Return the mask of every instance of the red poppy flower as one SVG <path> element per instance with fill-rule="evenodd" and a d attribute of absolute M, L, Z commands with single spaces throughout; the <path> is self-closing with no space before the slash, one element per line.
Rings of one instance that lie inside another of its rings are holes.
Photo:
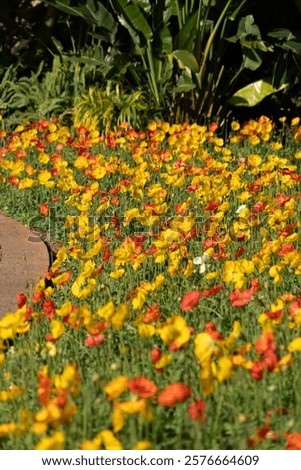
<path fill-rule="evenodd" d="M 103 251 L 102 259 L 104 262 L 108 262 L 111 256 L 111 253 L 108 247 L 105 247 Z"/>
<path fill-rule="evenodd" d="M 42 290 L 40 290 L 36 292 L 32 295 L 32 303 L 34 304 L 38 303 L 42 300 L 43 300 L 45 296 L 45 292 Z"/>
<path fill-rule="evenodd" d="M 214 132 L 218 129 L 219 125 L 217 122 L 212 122 L 209 126 L 209 130 L 210 132 Z"/>
<path fill-rule="evenodd" d="M 104 341 L 104 336 L 101 334 L 97 335 L 91 335 L 86 338 L 85 343 L 84 341 L 85 346 L 90 347 L 94 347 L 100 344 Z"/>
<path fill-rule="evenodd" d="M 143 322 L 146 324 L 148 324 L 156 321 L 160 319 L 161 313 L 159 307 L 157 303 L 155 303 L 150 306 L 150 307 L 147 308 L 146 313 L 143 318 Z"/>
<path fill-rule="evenodd" d="M 199 302 L 201 296 L 201 292 L 197 291 L 191 291 L 187 293 L 186 293 L 182 299 L 181 306 L 181 310 L 184 311 L 188 311 L 195 307 Z"/>
<path fill-rule="evenodd" d="M 175 382 L 167 386 L 159 395 L 157 399 L 158 404 L 162 406 L 171 407 L 180 402 L 184 402 L 190 397 L 191 391 L 190 387 L 184 384 L 179 382 Z"/>
<path fill-rule="evenodd" d="M 250 370 L 252 378 L 253 378 L 256 380 L 260 380 L 262 379 L 264 370 L 266 370 L 266 365 L 264 361 L 265 360 L 255 360 L 254 362 L 253 360 L 252 366 Z"/>
<path fill-rule="evenodd" d="M 287 196 L 282 193 L 280 193 L 276 195 L 276 198 L 277 204 L 281 206 L 282 208 L 286 203 L 287 202 L 292 198 L 289 196 Z"/>
<path fill-rule="evenodd" d="M 147 378 L 142 376 L 140 376 L 128 381 L 128 389 L 133 393 L 137 394 L 142 398 L 149 398 L 154 396 L 157 392 L 158 388 L 156 384 Z"/>
<path fill-rule="evenodd" d="M 188 406 L 188 411 L 192 420 L 194 420 L 200 423 L 204 422 L 206 419 L 206 415 L 204 415 L 204 413 L 206 406 L 205 402 L 204 402 L 200 400 L 194 399 L 194 404 Z"/>
<path fill-rule="evenodd" d="M 264 202 L 257 202 L 252 208 L 252 212 L 254 213 L 258 213 L 264 210 L 264 209 L 266 205 Z"/>
<path fill-rule="evenodd" d="M 283 244 L 281 248 L 279 249 L 278 254 L 280 257 L 284 257 L 287 254 L 293 251 L 294 249 L 294 248 L 293 244 L 289 243 L 290 244 Z"/>
<path fill-rule="evenodd" d="M 286 450 L 301 450 L 301 433 L 295 432 L 296 433 L 291 433 L 286 435 L 287 443 L 285 449 Z"/>
<path fill-rule="evenodd" d="M 253 297 L 253 293 L 252 288 L 248 290 L 242 291 L 236 290 L 233 292 L 229 294 L 229 296 L 232 306 L 237 307 L 243 306 L 247 304 L 252 298 Z"/>
<path fill-rule="evenodd" d="M 160 349 L 159 349 L 155 347 L 155 349 L 154 347 L 150 353 L 151 358 L 154 363 L 158 362 L 160 359 L 162 354 Z"/>
<path fill-rule="evenodd" d="M 258 292 L 260 289 L 260 284 L 258 279 L 257 278 L 253 278 L 251 281 L 251 289 L 249 289 L 253 292 Z"/>
<path fill-rule="evenodd" d="M 48 299 L 46 299 L 43 304 L 43 309 L 44 313 L 48 316 L 50 320 L 53 320 L 54 318 L 55 312 L 55 308 L 54 303 L 52 300 Z"/>
<path fill-rule="evenodd" d="M 26 303 L 27 299 L 26 295 L 24 293 L 21 293 L 17 294 L 17 302 L 18 308 L 19 308 L 23 307 Z"/>
<path fill-rule="evenodd" d="M 209 212 L 214 211 L 216 211 L 217 210 L 219 206 L 219 202 L 217 201 L 212 201 L 206 206 L 205 206 L 204 210 Z"/>
<path fill-rule="evenodd" d="M 221 284 L 213 286 L 211 289 L 203 290 L 201 292 L 201 296 L 205 297 L 209 297 L 215 295 L 221 291 L 222 289 L 223 291 L 224 285 L 222 284 Z"/>
<path fill-rule="evenodd" d="M 222 334 L 217 331 L 216 328 L 215 324 L 212 322 L 207 322 L 205 326 L 206 331 L 211 337 L 213 339 L 219 341 L 217 340 L 221 340 L 224 338 Z"/>
<path fill-rule="evenodd" d="M 33 313 L 33 311 L 32 307 L 28 306 L 26 309 L 25 317 L 25 321 L 29 321 Z"/>
<path fill-rule="evenodd" d="M 49 207 L 46 203 L 42 203 L 40 206 L 40 212 L 43 216 L 47 216 L 49 213 Z"/>
<path fill-rule="evenodd" d="M 255 349 L 258 354 L 263 355 L 265 354 L 269 351 L 276 351 L 277 347 L 274 340 L 272 333 L 268 332 L 264 332 L 255 342 Z"/>
<path fill-rule="evenodd" d="M 290 303 L 289 310 L 289 312 L 290 316 L 295 317 L 298 313 L 301 308 L 301 302 L 299 299 L 298 301 L 294 301 Z"/>
<path fill-rule="evenodd" d="M 39 371 L 37 372 L 38 378 L 38 388 L 37 393 L 40 404 L 44 406 L 48 404 L 50 400 L 51 394 L 51 381 L 47 374 L 46 375 L 43 371 Z"/>
<path fill-rule="evenodd" d="M 244 254 L 245 250 L 245 248 L 241 246 L 235 253 L 235 257 L 238 258 Z"/>

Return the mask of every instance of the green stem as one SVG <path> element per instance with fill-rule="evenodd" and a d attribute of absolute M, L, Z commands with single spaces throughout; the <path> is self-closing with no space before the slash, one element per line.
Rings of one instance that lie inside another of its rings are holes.
<path fill-rule="evenodd" d="M 178 0 L 176 0 L 176 4 L 177 14 L 179 29 L 182 29 L 183 25 L 182 20 L 180 8 Z"/>
<path fill-rule="evenodd" d="M 160 105 L 160 98 L 157 83 L 155 71 L 153 56 L 152 51 L 151 41 L 149 39 L 147 42 L 147 55 L 149 64 L 150 74 L 150 80 L 152 84 L 153 94 L 154 92 L 156 102 L 159 107 Z"/>
<path fill-rule="evenodd" d="M 218 30 L 226 14 L 228 9 L 230 6 L 232 2 L 232 0 L 228 0 L 227 4 L 225 6 L 214 27 L 212 32 L 209 37 L 205 47 L 203 55 L 199 73 L 197 75 L 198 80 L 199 84 L 201 84 L 203 79 L 203 77 L 205 70 L 206 64 L 210 51 L 212 45 Z"/>

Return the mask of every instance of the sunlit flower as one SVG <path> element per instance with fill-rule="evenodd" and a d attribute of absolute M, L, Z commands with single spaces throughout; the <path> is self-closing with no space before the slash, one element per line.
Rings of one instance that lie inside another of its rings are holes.
<path fill-rule="evenodd" d="M 189 291 L 191 292 L 187 292 L 183 297 L 181 303 L 181 310 L 184 311 L 188 311 L 192 309 L 196 306 L 198 305 L 201 296 L 201 292 L 197 291 Z"/>
<path fill-rule="evenodd" d="M 171 407 L 177 404 L 177 403 L 186 401 L 190 397 L 191 391 L 190 387 L 183 383 L 179 382 L 175 382 L 167 386 L 159 395 L 157 399 L 158 404 L 162 406 Z"/>
<path fill-rule="evenodd" d="M 133 393 L 137 394 L 142 398 L 147 398 L 151 397 L 155 395 L 158 389 L 157 385 L 146 377 L 140 376 L 128 381 L 127 384 L 129 390 Z"/>
<path fill-rule="evenodd" d="M 193 259 L 193 263 L 194 265 L 199 266 L 199 271 L 202 275 L 206 270 L 206 264 L 210 259 L 210 258 L 209 254 L 205 253 L 204 255 L 196 257 Z"/>
<path fill-rule="evenodd" d="M 205 421 L 207 417 L 204 413 L 206 406 L 205 402 L 201 400 L 194 399 L 194 403 L 193 404 L 188 406 L 188 411 L 191 418 L 191 419 L 201 423 Z"/>

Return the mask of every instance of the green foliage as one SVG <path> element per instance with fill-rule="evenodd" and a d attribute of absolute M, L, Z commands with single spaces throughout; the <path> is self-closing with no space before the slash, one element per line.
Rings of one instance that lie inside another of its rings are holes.
<path fill-rule="evenodd" d="M 0 65 L 0 76 L 4 77 L 9 64 L 16 66 L 13 80 L 2 79 L 16 85 L 1 92 L 1 109 L 12 112 L 14 105 L 16 114 L 26 111 L 26 115 L 35 118 L 43 112 L 49 115 L 53 104 L 53 113 L 60 114 L 74 105 L 74 96 L 78 96 L 83 90 L 78 77 L 83 72 L 85 79 L 86 93 L 89 85 L 99 89 L 105 96 L 108 83 L 112 90 L 118 86 L 124 96 L 136 91 L 146 97 L 151 110 L 163 119 L 171 121 L 223 119 L 238 102 L 235 98 L 248 87 L 251 91 L 259 80 L 264 83 L 272 77 L 272 86 L 265 95 L 262 88 L 261 99 L 282 90 L 296 98 L 300 90 L 299 76 L 301 67 L 301 34 L 295 31 L 297 23 L 293 18 L 298 16 L 298 2 L 291 1 L 287 6 L 293 15 L 290 21 L 267 18 L 272 1 L 263 3 L 258 0 L 204 0 L 197 2 L 193 0 L 80 0 L 42 0 L 33 4 L 30 0 L 5 0 L 0 15 L 4 40 L 0 46 L 3 59 Z M 53 62 L 58 54 L 63 65 L 64 82 L 60 83 L 53 70 Z M 143 107 L 135 110 L 137 116 L 129 116 L 131 122 L 142 121 L 145 112 Z M 47 88 L 46 80 L 56 82 L 53 92 Z M 256 106 L 260 100 L 246 100 L 246 106 Z M 280 6 L 278 1 L 276 10 L 279 18 Z M 43 69 L 39 71 L 39 65 L 43 59 Z M 39 104 L 44 93 L 47 99 Z M 52 77 L 46 79 L 48 71 Z M 239 106 L 244 106 L 240 99 Z"/>
<path fill-rule="evenodd" d="M 271 77 L 265 79 L 256 81 L 242 88 L 233 95 L 229 101 L 229 102 L 235 106 L 243 106 L 250 107 L 255 106 L 268 96 L 279 91 L 283 89 L 288 85 L 284 83 L 278 87 L 280 88 L 275 88 L 272 83 L 273 81 Z"/>
<path fill-rule="evenodd" d="M 10 66 L 2 78 L 0 86 L 0 112 L 6 117 L 8 125 L 13 125 L 23 120 L 28 120 L 44 118 L 55 116 L 62 117 L 70 115 L 74 105 L 75 100 L 78 96 L 86 87 L 86 82 L 87 68 L 82 68 L 77 64 L 70 64 L 60 59 L 58 55 L 54 57 L 51 71 L 44 71 L 44 63 L 42 62 L 36 72 L 32 72 L 30 77 L 24 76 L 20 78 L 16 78 L 16 73 L 17 67 Z"/>
<path fill-rule="evenodd" d="M 99 127 L 103 130 L 109 131 L 113 125 L 123 122 L 128 122 L 133 128 L 139 128 L 145 122 L 147 115 L 148 104 L 144 94 L 140 91 L 135 91 L 127 93 L 122 90 L 118 84 L 113 89 L 109 83 L 105 90 L 90 86 L 89 91 L 80 96 L 75 105 L 74 112 L 74 123 L 76 127 L 81 124 L 94 127 Z"/>

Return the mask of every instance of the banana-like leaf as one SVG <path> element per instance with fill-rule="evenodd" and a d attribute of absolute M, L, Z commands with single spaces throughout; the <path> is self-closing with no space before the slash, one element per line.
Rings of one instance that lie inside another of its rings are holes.
<path fill-rule="evenodd" d="M 171 34 L 167 24 L 163 24 L 163 26 L 161 30 L 160 31 L 159 35 L 162 46 L 161 48 L 162 52 L 168 54 L 172 52 L 173 43 Z"/>
<path fill-rule="evenodd" d="M 197 11 L 191 14 L 191 15 L 180 30 L 175 39 L 175 48 L 177 49 L 181 49 L 192 50 L 192 46 L 194 42 L 195 38 L 196 30 Z"/>
<path fill-rule="evenodd" d="M 136 2 L 125 0 L 110 0 L 110 2 L 117 15 L 121 17 L 128 26 L 143 35 L 146 40 L 152 40 L 153 32 L 140 8 L 139 7 Z"/>
<path fill-rule="evenodd" d="M 272 94 L 282 90 L 289 85 L 286 83 L 281 84 L 277 89 L 272 84 L 272 78 L 269 77 L 264 79 L 258 80 L 244 87 L 239 90 L 230 98 L 229 103 L 235 106 L 239 106 L 252 107 L 260 103 L 263 99 Z"/>
<path fill-rule="evenodd" d="M 195 83 L 192 80 L 191 73 L 190 73 L 185 70 L 184 70 L 177 84 L 177 86 L 175 90 L 176 93 L 185 93 L 189 91 L 190 91 L 196 87 Z"/>
<path fill-rule="evenodd" d="M 100 1 L 95 2 L 92 0 L 86 0 L 86 4 L 77 7 L 70 5 L 70 0 L 47 0 L 47 4 L 49 4 L 62 11 L 68 14 L 81 17 L 89 23 L 91 23 L 103 28 L 109 31 L 114 35 L 117 30 L 117 25 L 113 17 L 109 11 L 104 7 Z"/>
<path fill-rule="evenodd" d="M 291 51 L 295 54 L 301 56 L 301 42 L 293 41 L 289 41 L 283 44 L 283 48 Z"/>
<path fill-rule="evenodd" d="M 180 66 L 183 64 L 184 66 L 189 68 L 192 72 L 197 73 L 199 70 L 199 65 L 194 55 L 186 50 L 177 50 L 172 52 L 173 57 L 178 61 Z"/>

